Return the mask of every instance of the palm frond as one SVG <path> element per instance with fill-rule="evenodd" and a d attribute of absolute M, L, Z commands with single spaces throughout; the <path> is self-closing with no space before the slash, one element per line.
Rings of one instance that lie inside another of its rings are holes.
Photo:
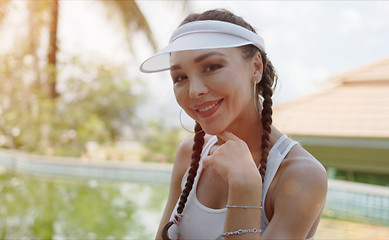
<path fill-rule="evenodd" d="M 7 14 L 8 8 L 8 6 L 11 1 L 12 0 L 0 0 L 0 26 L 2 25 L 3 21 Z"/>
<path fill-rule="evenodd" d="M 128 32 L 128 35 L 130 35 L 132 30 L 140 31 L 144 32 L 146 36 L 154 50 L 158 49 L 157 48 L 157 44 L 151 29 L 145 17 L 139 7 L 136 1 L 131 1 L 116 0 L 112 1 L 102 1 L 105 3 L 115 4 L 117 8 L 123 17 L 124 23 Z"/>

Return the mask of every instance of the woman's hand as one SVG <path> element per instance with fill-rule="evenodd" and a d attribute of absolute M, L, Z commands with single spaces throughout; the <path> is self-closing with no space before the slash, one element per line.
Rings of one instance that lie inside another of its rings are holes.
<path fill-rule="evenodd" d="M 204 168 L 213 167 L 217 172 L 229 185 L 234 184 L 249 186 L 252 185 L 249 183 L 261 183 L 261 177 L 252 156 L 250 151 L 246 143 L 242 140 L 233 134 L 225 131 L 218 136 L 221 140 L 225 141 L 212 155 L 207 157 L 203 160 L 203 164 Z"/>
<path fill-rule="evenodd" d="M 243 206 L 260 206 L 262 194 L 262 183 L 259 171 L 254 161 L 251 153 L 246 143 L 235 135 L 229 132 L 224 132 L 217 137 L 225 142 L 210 156 L 206 157 L 203 161 L 203 167 L 213 167 L 218 173 L 229 185 L 229 189 L 227 203 L 228 205 Z M 258 209 L 246 211 L 246 209 L 234 209 L 228 208 L 224 225 L 224 232 L 232 232 L 241 229 L 245 229 L 260 228 L 261 214 Z M 260 233 L 245 236 L 241 235 L 236 235 L 227 237 L 233 239 L 243 239 L 251 238 L 260 239 Z"/>

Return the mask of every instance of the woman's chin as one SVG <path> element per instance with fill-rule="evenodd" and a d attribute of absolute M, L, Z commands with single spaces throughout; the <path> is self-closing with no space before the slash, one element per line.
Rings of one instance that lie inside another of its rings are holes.
<path fill-rule="evenodd" d="M 224 130 L 219 128 L 210 128 L 204 127 L 203 129 L 206 134 L 211 135 L 217 135 L 221 134 Z"/>

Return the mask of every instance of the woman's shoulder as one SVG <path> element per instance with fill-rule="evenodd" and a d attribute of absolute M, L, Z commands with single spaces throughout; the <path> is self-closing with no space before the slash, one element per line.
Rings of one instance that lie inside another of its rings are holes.
<path fill-rule="evenodd" d="M 183 174 L 189 166 L 191 161 L 192 150 L 194 142 L 194 138 L 188 138 L 181 142 L 177 150 L 175 159 L 174 164 L 174 168 L 178 170 L 176 171 L 179 172 Z M 204 147 L 208 141 L 213 137 L 209 135 L 205 135 L 204 138 Z"/>
<path fill-rule="evenodd" d="M 327 177 L 325 169 L 320 162 L 300 145 L 296 144 L 291 149 L 281 164 L 279 168 L 269 196 L 269 203 L 273 211 L 273 215 L 270 214 L 272 226 L 277 226 L 278 235 L 285 231 L 285 234 L 300 234 L 307 236 L 308 232 L 311 234 L 316 230 L 316 225 L 323 209 L 327 193 Z M 288 229 L 295 229 L 288 232 Z M 301 232 L 298 233 L 296 229 Z"/>
<path fill-rule="evenodd" d="M 278 170 L 278 174 L 280 177 L 283 176 L 282 178 L 287 178 L 292 177 L 295 179 L 299 179 L 306 180 L 307 178 L 311 178 L 318 179 L 318 181 L 327 181 L 326 171 L 322 164 L 318 160 L 299 144 L 295 144 L 290 150 L 283 160 Z M 284 134 L 274 127 L 273 126 L 271 138 L 273 142 L 275 142 Z M 307 174 L 311 172 L 313 174 Z"/>
<path fill-rule="evenodd" d="M 314 168 L 318 170 L 319 171 L 323 171 L 325 172 L 324 166 L 322 165 L 318 159 L 317 159 L 299 144 L 296 144 L 290 151 L 287 155 L 284 160 L 285 163 L 291 165 L 299 165 L 295 167 L 301 167 L 304 169 L 305 167 Z"/>
<path fill-rule="evenodd" d="M 311 188 L 318 188 L 326 190 L 327 186 L 327 175 L 326 171 L 324 167 L 317 159 L 301 146 L 297 143 L 290 151 L 285 158 L 282 163 L 280 167 L 281 172 L 280 177 L 280 182 L 287 182 L 291 179 L 299 183 L 300 186 L 305 187 L 309 190 Z"/>

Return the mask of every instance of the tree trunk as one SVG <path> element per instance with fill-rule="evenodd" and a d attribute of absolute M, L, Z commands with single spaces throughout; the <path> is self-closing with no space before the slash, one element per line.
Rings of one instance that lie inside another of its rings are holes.
<path fill-rule="evenodd" d="M 50 15 L 51 18 L 49 28 L 49 38 L 48 61 L 48 78 L 49 94 L 49 98 L 53 99 L 57 97 L 59 95 L 58 94 L 56 90 L 56 74 L 57 76 L 56 67 L 56 61 L 57 43 L 58 11 L 58 0 L 51 0 Z"/>
<path fill-rule="evenodd" d="M 39 90 L 42 86 L 41 77 L 39 65 L 39 58 L 37 52 L 38 47 L 40 39 L 40 30 L 39 17 L 39 13 L 38 11 L 40 6 L 40 2 L 30 1 L 29 3 L 28 1 L 29 15 L 29 54 L 31 54 L 33 58 L 34 63 L 33 67 L 36 75 L 35 81 L 35 85 Z"/>

